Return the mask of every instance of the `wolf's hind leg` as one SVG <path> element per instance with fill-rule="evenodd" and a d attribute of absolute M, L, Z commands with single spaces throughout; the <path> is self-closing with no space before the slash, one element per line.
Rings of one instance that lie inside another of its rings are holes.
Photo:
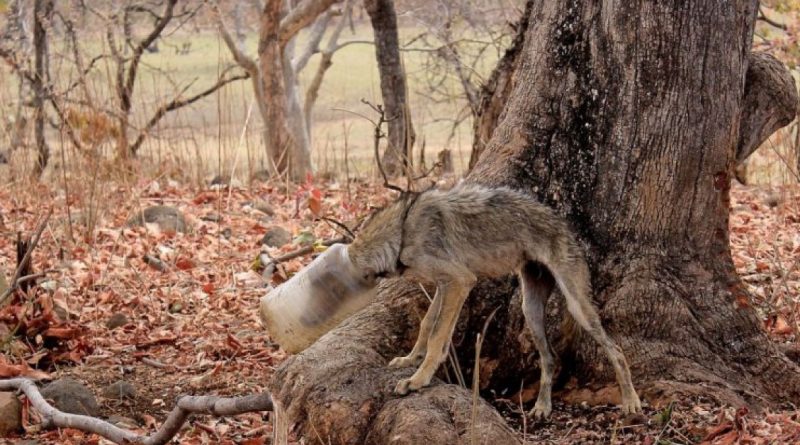
<path fill-rule="evenodd" d="M 641 403 L 632 383 L 629 367 L 622 351 L 607 334 L 602 326 L 598 313 L 589 299 L 589 275 L 588 268 L 583 260 L 577 260 L 566 266 L 549 267 L 555 278 L 556 282 L 567 300 L 567 308 L 580 326 L 587 331 L 592 338 L 599 343 L 608 357 L 615 371 L 617 381 L 620 387 L 622 402 L 622 409 L 624 413 L 632 413 L 641 411 Z"/>
<path fill-rule="evenodd" d="M 442 299 L 440 290 L 437 288 L 433 299 L 420 325 L 419 333 L 415 344 L 411 352 L 407 355 L 403 357 L 397 357 L 392 360 L 388 366 L 394 368 L 398 368 L 419 365 L 426 356 L 428 340 L 433 327 L 438 320 Z"/>
<path fill-rule="evenodd" d="M 552 382 L 555 365 L 553 355 L 546 337 L 544 310 L 547 299 L 551 293 L 555 283 L 550 273 L 542 273 L 541 266 L 531 263 L 527 263 L 522 268 L 519 275 L 522 291 L 522 309 L 528 327 L 532 334 L 534 343 L 539 353 L 541 372 L 539 394 L 532 413 L 535 418 L 545 418 L 549 416 L 552 410 L 551 399 Z"/>

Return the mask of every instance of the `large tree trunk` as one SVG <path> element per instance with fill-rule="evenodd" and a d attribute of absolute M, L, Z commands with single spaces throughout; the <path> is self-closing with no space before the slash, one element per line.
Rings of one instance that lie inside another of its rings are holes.
<path fill-rule="evenodd" d="M 381 162 L 387 174 L 392 175 L 403 173 L 405 168 L 409 166 L 412 158 L 411 153 L 415 137 L 409 109 L 405 74 L 400 54 L 397 21 L 393 0 L 365 0 L 365 8 L 369 15 L 372 24 L 377 59 L 380 76 L 380 82 L 384 109 L 388 123 L 388 143 Z"/>
<path fill-rule="evenodd" d="M 729 403 L 799 400 L 800 370 L 769 341 L 733 268 L 728 237 L 729 191 L 742 122 L 749 120 L 745 84 L 757 4 L 750 0 L 728 1 L 718 0 L 690 4 L 647 1 L 637 3 L 588 1 L 566 2 L 533 1 L 511 90 L 503 112 L 468 180 L 494 186 L 508 186 L 528 191 L 566 216 L 587 247 L 595 299 L 608 332 L 624 350 L 641 394 L 655 402 L 665 393 L 699 393 Z M 382 287 L 376 302 L 282 365 L 271 384 L 277 400 L 307 440 L 338 443 L 388 443 L 397 438 L 404 443 L 422 443 L 417 436 L 431 430 L 453 432 L 445 443 L 466 443 L 458 403 L 448 417 L 434 399 L 444 395 L 462 401 L 465 391 L 442 383 L 399 400 L 390 395 L 394 381 L 414 370 L 388 370 L 385 361 L 411 347 L 426 300 L 411 295 L 407 284 L 399 280 Z M 480 386 L 505 395 L 537 377 L 533 347 L 525 330 L 514 279 L 480 283 L 467 301 L 454 338 L 466 374 L 470 373 L 476 333 L 481 330 L 489 313 L 497 311 L 482 348 Z M 596 345 L 579 334 L 562 309 L 561 298 L 551 298 L 548 305 L 548 333 L 562 362 L 562 378 L 568 371 L 583 384 L 613 382 L 612 370 Z M 482 442 L 512 443 L 498 434 Z M 490 410 L 478 417 L 491 420 Z M 399 404 L 416 410 L 395 410 Z"/>

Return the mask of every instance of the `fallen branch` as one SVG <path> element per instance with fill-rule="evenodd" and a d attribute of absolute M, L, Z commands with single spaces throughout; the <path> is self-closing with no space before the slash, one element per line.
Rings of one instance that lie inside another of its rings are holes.
<path fill-rule="evenodd" d="M 15 291 L 22 281 L 20 279 L 25 266 L 30 262 L 32 253 L 38 243 L 42 233 L 46 226 L 52 213 L 52 209 L 50 208 L 38 226 L 31 240 L 23 257 L 19 262 L 7 289 L 0 296 L 0 307 L 2 307 L 8 297 Z M 26 276 L 25 278 L 32 279 Z"/>
<path fill-rule="evenodd" d="M 53 407 L 46 401 L 33 381 L 25 378 L 0 379 L 0 390 L 16 389 L 23 392 L 31 403 L 42 415 L 44 427 L 74 428 L 83 431 L 97 434 L 117 444 L 125 444 L 136 443 L 144 445 L 156 445 L 165 444 L 173 438 L 191 414 L 208 414 L 216 416 L 228 416 L 257 411 L 271 411 L 273 407 L 272 398 L 268 393 L 263 393 L 231 398 L 212 396 L 184 396 L 179 398 L 176 405 L 158 430 L 150 436 L 143 436 L 94 417 L 65 413 Z"/>
<path fill-rule="evenodd" d="M 289 260 L 312 253 L 315 249 L 315 245 L 310 245 L 277 257 L 273 258 L 265 253 L 260 253 L 260 260 L 264 267 L 268 267 L 270 265 L 276 265 Z M 339 237 L 333 239 L 323 240 L 320 244 L 327 247 L 334 244 L 347 242 L 350 241 L 347 237 Z M 266 261 L 263 259 L 266 258 Z"/>
<path fill-rule="evenodd" d="M 142 259 L 146 264 L 159 271 L 164 272 L 168 270 L 169 266 L 165 263 L 159 259 L 149 254 L 145 254 Z"/>

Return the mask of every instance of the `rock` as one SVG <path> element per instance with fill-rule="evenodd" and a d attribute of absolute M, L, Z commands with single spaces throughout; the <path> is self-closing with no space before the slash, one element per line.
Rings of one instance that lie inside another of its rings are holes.
<path fill-rule="evenodd" d="M 136 395 L 136 390 L 133 384 L 127 381 L 119 380 L 106 387 L 103 393 L 104 397 L 115 400 L 134 399 Z"/>
<path fill-rule="evenodd" d="M 0 437 L 5 437 L 12 433 L 19 431 L 21 428 L 21 405 L 15 394 L 11 392 L 0 392 Z"/>
<path fill-rule="evenodd" d="M 189 227 L 182 212 L 176 208 L 168 206 L 159 205 L 146 208 L 136 214 L 127 221 L 125 225 L 132 226 L 142 226 L 146 223 L 153 223 L 158 225 L 161 230 L 180 232 L 184 233 L 188 231 Z"/>
<path fill-rule="evenodd" d="M 273 208 L 266 201 L 260 200 L 253 203 L 253 208 L 258 211 L 262 212 L 268 216 L 274 216 L 275 212 Z"/>
<path fill-rule="evenodd" d="M 781 204 L 783 200 L 783 198 L 779 193 L 775 192 L 771 192 L 769 193 L 768 193 L 764 200 L 767 205 L 771 208 L 774 208 Z"/>
<path fill-rule="evenodd" d="M 255 171 L 250 178 L 251 182 L 255 182 L 258 181 L 262 182 L 266 182 L 270 179 L 271 175 L 268 170 L 262 170 Z"/>
<path fill-rule="evenodd" d="M 59 304 L 54 304 L 53 307 L 53 311 L 58 317 L 61 321 L 65 321 L 69 320 L 69 314 L 68 310 L 61 305 Z"/>
<path fill-rule="evenodd" d="M 2 152 L 0 152 L 0 164 L 7 164 L 8 162 L 8 157 Z"/>
<path fill-rule="evenodd" d="M 52 401 L 54 406 L 60 410 L 69 413 L 93 416 L 97 416 L 99 411 L 99 406 L 92 392 L 83 384 L 71 378 L 63 378 L 55 381 L 44 387 L 41 391 L 42 396 L 46 399 Z"/>
<path fill-rule="evenodd" d="M 232 232 L 231 228 L 227 227 L 222 230 L 222 234 L 226 239 L 231 237 L 232 236 Z"/>
<path fill-rule="evenodd" d="M 235 178 L 228 176 L 217 175 L 208 183 L 212 189 L 219 189 L 227 187 L 241 187 L 241 181 Z"/>
<path fill-rule="evenodd" d="M 202 220 L 212 222 L 217 222 L 217 223 L 222 221 L 222 216 L 216 213 L 212 212 L 201 217 Z"/>
<path fill-rule="evenodd" d="M 127 325 L 130 321 L 126 315 L 122 313 L 115 313 L 106 321 L 106 327 L 111 330 Z"/>
<path fill-rule="evenodd" d="M 209 185 L 228 185 L 230 182 L 230 176 L 227 176 L 217 175 L 213 177 L 209 183 Z"/>
<path fill-rule="evenodd" d="M 274 226 L 267 230 L 259 243 L 266 245 L 270 247 L 281 247 L 291 242 L 292 240 L 292 236 L 290 232 L 283 228 L 279 226 Z"/>

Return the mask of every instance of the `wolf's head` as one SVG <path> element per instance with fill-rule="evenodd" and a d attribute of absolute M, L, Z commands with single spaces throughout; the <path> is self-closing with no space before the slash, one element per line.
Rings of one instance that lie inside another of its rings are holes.
<path fill-rule="evenodd" d="M 397 201 L 374 213 L 364 225 L 348 249 L 349 258 L 356 268 L 362 271 L 363 280 L 373 281 L 378 277 L 391 275 L 397 272 L 398 259 L 401 247 L 404 221 L 409 208 L 413 203 L 413 198 L 409 196 L 403 196 Z"/>

